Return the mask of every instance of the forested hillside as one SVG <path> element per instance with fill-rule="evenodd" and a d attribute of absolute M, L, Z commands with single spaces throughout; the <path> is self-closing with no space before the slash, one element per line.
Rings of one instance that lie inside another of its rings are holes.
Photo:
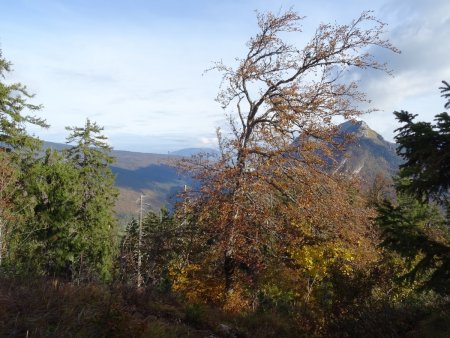
<path fill-rule="evenodd" d="M 183 157 L 187 158 L 201 154 L 211 154 L 214 161 L 218 155 L 217 150 L 205 148 L 191 148 L 172 152 L 168 155 L 160 154 L 142 153 L 127 151 L 113 150 L 111 154 L 115 161 L 111 167 L 112 172 L 116 175 L 115 184 L 120 193 L 117 201 L 116 210 L 119 215 L 125 217 L 138 214 L 139 208 L 138 202 L 141 194 L 145 195 L 147 204 L 154 210 L 164 207 L 172 209 L 176 201 L 176 195 L 187 185 L 193 184 L 192 179 L 178 170 L 175 165 Z M 333 154 L 333 158 L 337 161 L 334 170 L 354 175 L 360 178 L 363 187 L 368 188 L 372 185 L 377 176 L 381 176 L 389 180 L 396 174 L 401 163 L 400 157 L 396 153 L 396 145 L 385 140 L 365 123 L 361 121 L 343 123 L 338 126 L 342 136 L 350 136 L 351 140 L 343 149 Z M 44 148 L 61 149 L 69 147 L 64 144 L 44 142 Z"/>

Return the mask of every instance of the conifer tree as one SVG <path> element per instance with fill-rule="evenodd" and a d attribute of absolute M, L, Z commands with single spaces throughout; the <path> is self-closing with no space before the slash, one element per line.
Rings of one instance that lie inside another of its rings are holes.
<path fill-rule="evenodd" d="M 13 200 L 19 174 L 18 168 L 13 163 L 9 154 L 3 150 L 0 150 L 0 266 L 2 266 L 6 253 L 8 252 L 9 240 L 11 229 L 7 226 L 12 222 L 14 222 L 14 209 Z"/>
<path fill-rule="evenodd" d="M 37 152 L 41 144 L 37 138 L 29 135 L 26 129 L 27 125 L 35 125 L 41 127 L 49 127 L 44 120 L 33 115 L 43 107 L 30 103 L 30 99 L 34 97 L 22 83 L 9 83 L 5 81 L 7 76 L 12 70 L 12 64 L 4 58 L 0 49 L 0 138 L 1 164 L 1 178 L 2 176 L 0 203 L 1 210 L 0 217 L 0 256 L 7 258 L 11 262 L 10 258 L 14 256 L 12 251 L 14 246 L 13 242 L 18 239 L 18 235 L 22 230 L 28 218 L 32 216 L 33 198 L 26 191 L 28 184 L 31 183 L 30 172 L 35 164 Z"/>
<path fill-rule="evenodd" d="M 11 70 L 12 64 L 2 57 L 2 53 L 0 49 L 0 140 L 1 144 L 17 151 L 24 148 L 31 148 L 35 149 L 40 145 L 35 138 L 30 136 L 26 130 L 26 125 L 31 124 L 43 127 L 49 127 L 44 120 L 33 115 L 28 115 L 26 111 L 35 112 L 40 110 L 42 106 L 29 103 L 28 100 L 35 96 L 29 93 L 27 87 L 20 83 L 15 83 L 9 84 L 2 81 Z"/>
<path fill-rule="evenodd" d="M 414 119 L 417 116 L 404 111 L 394 113 L 399 121 L 403 126 L 397 129 L 397 133 L 396 140 L 399 145 L 398 153 L 406 162 L 400 166 L 400 177 L 404 178 L 408 180 L 408 184 L 403 184 L 399 186 L 399 190 L 415 195 L 416 197 L 425 201 L 432 199 L 440 203 L 445 204 L 448 199 L 448 193 L 450 186 L 450 117 L 447 112 L 443 112 L 435 116 L 436 123 L 422 122 L 415 122 Z"/>
<path fill-rule="evenodd" d="M 114 161 L 110 154 L 111 148 L 106 142 L 107 138 L 102 134 L 103 128 L 87 119 L 84 127 L 66 127 L 71 132 L 66 142 L 74 145 L 65 152 L 65 157 L 77 169 L 79 177 L 80 205 L 76 217 L 80 225 L 80 254 L 78 265 L 77 278 L 85 279 L 97 276 L 109 279 L 112 268 L 117 228 L 117 223 L 114 212 L 114 208 L 118 193 L 114 185 L 115 178 L 109 166 Z"/>
<path fill-rule="evenodd" d="M 400 167 L 399 177 L 396 186 L 399 197 L 396 202 L 386 201 L 379 207 L 378 223 L 383 231 L 385 246 L 396 251 L 409 260 L 413 262 L 411 270 L 405 277 L 411 282 L 415 282 L 425 289 L 430 289 L 446 295 L 450 294 L 450 202 L 449 198 L 450 178 L 450 118 L 446 111 L 435 116 L 435 123 L 413 121 L 416 116 L 405 111 L 394 112 L 398 120 L 404 125 L 396 130 L 397 134 L 395 138 L 399 145 L 397 153 L 406 161 Z M 445 86 L 441 88 L 442 96 L 448 99 L 450 87 L 444 80 Z M 450 100 L 446 102 L 445 107 L 449 107 Z"/>
<path fill-rule="evenodd" d="M 80 239 L 82 230 L 76 216 L 80 203 L 80 191 L 78 183 L 79 174 L 73 165 L 63 159 L 60 153 L 51 149 L 47 149 L 45 156 L 36 160 L 28 172 L 27 192 L 30 197 L 29 203 L 32 208 L 30 216 L 25 219 L 22 225 L 15 230 L 14 254 L 15 265 L 24 271 L 67 278 L 71 278 L 76 271 L 76 265 L 79 255 Z"/>
<path fill-rule="evenodd" d="M 168 271 L 171 260 L 177 256 L 177 252 L 180 245 L 181 238 L 178 233 L 178 229 L 172 215 L 170 215 L 167 209 L 161 208 L 158 213 L 150 211 L 146 214 L 142 221 L 142 229 L 141 246 L 139 247 L 139 221 L 133 218 L 128 224 L 120 248 L 120 266 L 122 278 L 132 285 L 136 285 L 139 272 L 144 285 L 154 285 L 159 286 L 167 280 Z M 138 259 L 139 253 L 141 256 L 141 271 L 138 271 Z"/>

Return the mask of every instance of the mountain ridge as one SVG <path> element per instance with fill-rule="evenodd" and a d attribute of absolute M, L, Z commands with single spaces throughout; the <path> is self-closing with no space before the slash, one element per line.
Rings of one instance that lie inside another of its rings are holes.
<path fill-rule="evenodd" d="M 348 121 L 339 125 L 342 134 L 350 134 L 354 140 L 345 147 L 344 153 L 337 154 L 338 170 L 354 174 L 358 174 L 365 183 L 371 184 L 378 173 L 380 173 L 388 177 L 394 176 L 398 170 L 399 166 L 402 162 L 401 158 L 396 153 L 396 144 L 385 140 L 382 136 L 372 129 L 363 121 L 358 121 L 354 122 Z"/>
<path fill-rule="evenodd" d="M 117 160 L 110 168 L 116 176 L 116 187 L 120 190 L 116 210 L 119 216 L 125 217 L 125 215 L 138 214 L 138 202 L 140 195 L 144 195 L 146 204 L 155 209 L 173 206 L 175 194 L 186 184 L 191 184 L 192 180 L 178 172 L 175 163 L 183 157 L 206 153 L 215 156 L 220 153 L 212 148 L 186 148 L 166 154 L 137 152 L 123 150 L 112 150 L 112 156 Z M 401 162 L 400 158 L 396 153 L 396 144 L 385 140 L 382 136 L 372 129 L 363 121 L 348 121 L 338 125 L 342 136 L 351 135 L 353 141 L 346 146 L 344 151 L 334 154 L 337 162 L 336 170 L 360 176 L 365 185 L 370 185 L 379 173 L 390 178 L 396 173 Z M 61 150 L 71 145 L 52 142 L 44 142 L 44 148 L 50 148 Z"/>

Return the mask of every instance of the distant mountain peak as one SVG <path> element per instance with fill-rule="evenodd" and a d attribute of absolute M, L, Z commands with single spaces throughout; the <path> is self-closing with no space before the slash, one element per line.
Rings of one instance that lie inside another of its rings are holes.
<path fill-rule="evenodd" d="M 337 156 L 338 162 L 338 170 L 348 172 L 353 174 L 357 174 L 367 182 L 372 182 L 374 178 L 377 174 L 382 173 L 388 177 L 395 174 L 402 160 L 396 155 L 396 144 L 387 141 L 379 134 L 369 127 L 365 121 L 347 121 L 339 125 L 340 130 L 342 135 L 351 134 L 354 140 L 348 144 L 345 151 Z"/>
<path fill-rule="evenodd" d="M 344 132 L 354 132 L 359 130 L 370 129 L 370 128 L 365 121 L 360 120 L 358 121 L 347 121 L 341 124 L 340 125 L 340 129 Z"/>
<path fill-rule="evenodd" d="M 367 123 L 361 120 L 357 121 L 347 121 L 339 125 L 340 130 L 344 134 L 352 134 L 360 138 L 366 138 L 371 139 L 378 143 L 381 142 L 386 142 L 382 136 L 369 127 Z"/>

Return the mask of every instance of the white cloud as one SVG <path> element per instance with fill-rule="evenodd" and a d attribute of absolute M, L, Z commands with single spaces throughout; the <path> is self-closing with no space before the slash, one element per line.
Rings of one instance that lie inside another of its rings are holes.
<path fill-rule="evenodd" d="M 217 147 L 218 143 L 217 137 L 203 137 L 199 138 L 201 145 L 206 146 L 213 147 Z"/>
<path fill-rule="evenodd" d="M 388 61 L 395 74 L 393 78 L 370 71 L 361 75 L 362 86 L 373 100 L 373 106 L 383 110 L 365 118 L 371 126 L 391 140 L 395 123 L 392 110 L 406 109 L 420 113 L 420 118 L 429 119 L 443 109 L 443 101 L 439 97 L 438 89 L 441 80 L 450 80 L 450 63 L 448 38 L 450 34 L 450 2 L 446 0 L 392 0 L 381 6 L 381 1 L 361 0 L 356 6 L 353 1 L 332 2 L 323 0 L 311 2 L 291 0 L 278 2 L 253 0 L 244 3 L 239 1 L 220 2 L 198 1 L 188 5 L 180 2 L 154 2 L 138 1 L 129 5 L 111 1 L 111 6 L 104 8 L 99 4 L 86 7 L 71 4 L 59 5 L 53 2 L 36 3 L 19 1 L 10 3 L 18 6 L 21 16 L 11 17 L 0 13 L 0 45 L 6 57 L 15 63 L 12 79 L 26 83 L 37 96 L 34 102 L 44 104 L 45 108 L 40 114 L 52 125 L 51 130 L 44 132 L 34 131 L 43 138 L 53 141 L 63 141 L 66 134 L 64 126 L 82 125 L 87 116 L 106 127 L 106 132 L 116 148 L 139 149 L 160 147 L 162 151 L 185 147 L 215 144 L 214 131 L 216 126 L 224 121 L 220 107 L 214 100 L 220 81 L 219 74 L 212 73 L 202 76 L 203 71 L 214 61 L 222 59 L 228 64 L 236 57 L 243 54 L 245 41 L 257 30 L 253 8 L 277 10 L 292 7 L 307 17 L 304 22 L 305 32 L 300 38 L 308 38 L 319 21 L 346 23 L 365 9 L 379 7 L 375 14 L 389 23 L 388 34 L 393 44 L 402 50 L 402 55 L 397 55 L 383 51 L 374 51 L 378 59 Z"/>
<path fill-rule="evenodd" d="M 375 56 L 381 60 L 387 60 L 390 67 L 394 72 L 394 76 L 390 77 L 374 72 L 370 72 L 361 78 L 362 87 L 369 95 L 373 102 L 372 106 L 378 108 L 381 112 L 374 113 L 364 119 L 375 129 L 381 131 L 386 138 L 392 140 L 393 130 L 398 127 L 391 112 L 402 109 L 419 114 L 419 119 L 431 121 L 434 115 L 443 110 L 443 100 L 439 98 L 438 88 L 443 80 L 450 79 L 450 65 L 448 37 L 450 36 L 450 2 L 443 0 L 430 1 L 412 0 L 396 0 L 385 3 L 380 12 L 382 18 L 388 22 L 389 39 L 402 53 L 397 55 L 384 51 L 374 50 Z"/>

